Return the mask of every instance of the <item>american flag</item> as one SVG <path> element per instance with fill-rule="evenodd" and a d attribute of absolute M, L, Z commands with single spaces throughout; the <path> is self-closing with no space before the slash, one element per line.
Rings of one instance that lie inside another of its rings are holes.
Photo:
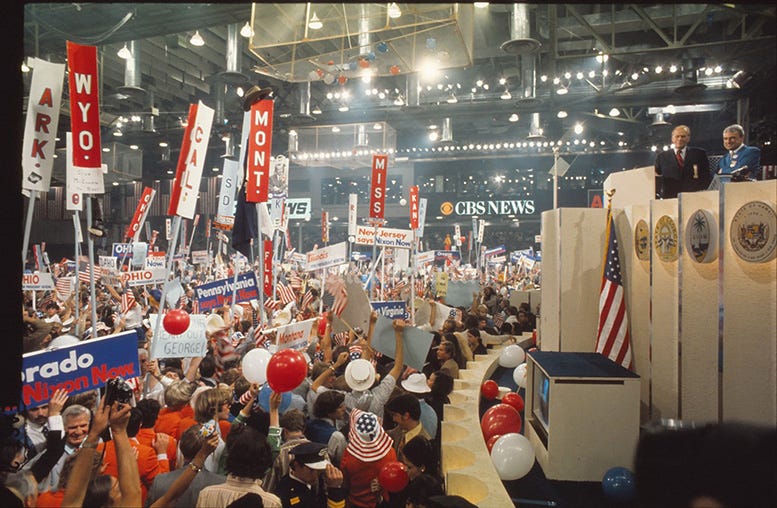
<path fill-rule="evenodd" d="M 348 338 L 348 334 L 347 330 L 342 332 L 336 333 L 332 335 L 333 344 L 336 346 L 344 345 L 347 342 Z"/>
<path fill-rule="evenodd" d="M 397 281 L 393 288 L 396 290 L 400 290 L 406 286 L 407 285 L 407 281 L 404 279 L 400 279 L 402 280 Z"/>
<path fill-rule="evenodd" d="M 61 300 L 67 300 L 70 296 L 73 290 L 74 278 L 72 277 L 60 277 L 56 283 L 56 290 L 58 295 Z"/>
<path fill-rule="evenodd" d="M 297 299 L 296 295 L 293 289 L 279 280 L 277 284 L 277 296 L 279 296 L 281 302 L 284 306 Z"/>
<path fill-rule="evenodd" d="M 128 288 L 123 293 L 121 296 L 121 313 L 123 314 L 129 311 L 134 306 L 136 301 L 132 290 Z"/>
<path fill-rule="evenodd" d="M 290 287 L 295 290 L 301 290 L 303 285 L 303 281 L 302 278 L 295 274 L 291 274 L 288 279 Z"/>
<path fill-rule="evenodd" d="M 607 241 L 607 251 L 605 256 L 599 304 L 599 320 L 596 344 L 596 351 L 628 369 L 632 369 L 632 356 L 626 309 L 618 249 L 618 244 L 611 214 L 608 208 L 606 233 Z"/>
<path fill-rule="evenodd" d="M 83 270 L 79 270 L 78 275 L 78 279 L 82 282 L 89 283 L 89 270 L 87 265 Z M 102 275 L 102 271 L 101 267 L 94 265 L 94 275 L 95 281 L 99 281 Z"/>
<path fill-rule="evenodd" d="M 301 304 L 301 309 L 304 309 L 303 310 L 308 307 L 307 306 L 311 304 L 313 300 L 313 294 L 311 290 L 308 290 L 303 296 Z"/>
<path fill-rule="evenodd" d="M 333 313 L 338 316 L 340 316 L 347 305 L 348 301 L 347 293 L 345 290 L 345 284 L 341 277 L 335 274 L 333 274 L 327 278 L 325 287 L 326 289 L 325 293 L 324 304 L 328 305 Z M 327 298 L 326 294 L 331 295 L 331 297 Z M 331 299 L 331 305 L 327 302 Z"/>
<path fill-rule="evenodd" d="M 182 294 L 177 303 L 177 308 L 180 309 L 186 307 L 189 302 L 189 299 L 186 294 Z"/>
<path fill-rule="evenodd" d="M 496 313 L 493 317 L 494 324 L 497 329 L 501 328 L 505 321 L 505 317 L 504 313 L 500 312 Z"/>
<path fill-rule="evenodd" d="M 264 307 L 270 312 L 271 312 L 277 309 L 279 305 L 279 301 L 275 300 L 269 298 L 264 301 Z"/>

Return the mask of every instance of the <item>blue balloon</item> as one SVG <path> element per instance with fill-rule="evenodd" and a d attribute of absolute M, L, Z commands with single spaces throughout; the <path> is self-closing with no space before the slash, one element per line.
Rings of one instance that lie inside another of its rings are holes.
<path fill-rule="evenodd" d="M 370 61 L 374 61 L 376 58 L 376 56 L 374 52 L 369 52 L 366 56 L 366 60 Z"/>
<path fill-rule="evenodd" d="M 388 50 L 388 44 L 385 42 L 381 42 L 376 45 L 377 50 L 382 53 L 386 53 Z"/>
<path fill-rule="evenodd" d="M 427 49 L 434 50 L 436 47 L 436 39 L 431 37 L 426 39 L 426 47 Z"/>
<path fill-rule="evenodd" d="M 269 413 L 270 409 L 269 404 L 272 390 L 266 382 L 261 388 L 258 397 L 259 406 L 266 412 Z M 283 392 L 282 397 L 281 404 L 279 408 L 279 414 L 284 413 L 288 409 L 291 404 L 292 398 L 292 392 Z"/>
<path fill-rule="evenodd" d="M 602 481 L 602 488 L 606 497 L 617 502 L 626 502 L 635 499 L 636 489 L 633 473 L 624 467 L 613 467 L 606 471 Z"/>
<path fill-rule="evenodd" d="M 358 63 L 355 61 L 353 61 L 349 63 L 349 69 L 352 70 L 356 70 L 358 66 Z"/>

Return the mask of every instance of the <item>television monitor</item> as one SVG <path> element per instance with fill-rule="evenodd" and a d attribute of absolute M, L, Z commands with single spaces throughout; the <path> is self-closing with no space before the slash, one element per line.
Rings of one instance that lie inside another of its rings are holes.
<path fill-rule="evenodd" d="M 546 441 L 549 430 L 549 412 L 550 390 L 550 381 L 547 375 L 542 370 L 532 363 L 534 369 L 533 376 L 533 393 L 532 422 L 539 435 Z"/>

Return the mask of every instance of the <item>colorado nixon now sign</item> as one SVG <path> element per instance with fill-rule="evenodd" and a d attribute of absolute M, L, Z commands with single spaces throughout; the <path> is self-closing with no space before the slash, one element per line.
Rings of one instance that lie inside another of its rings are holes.
<path fill-rule="evenodd" d="M 102 387 L 108 379 L 119 376 L 127 379 L 138 376 L 140 372 L 137 349 L 137 335 L 134 330 L 86 341 L 70 346 L 47 351 L 37 351 L 23 355 L 22 364 L 22 407 L 34 407 L 47 403 L 57 389 L 64 389 L 72 395 Z"/>
<path fill-rule="evenodd" d="M 222 279 L 206 284 L 200 285 L 195 288 L 195 295 L 201 312 L 209 311 L 214 308 L 222 306 L 229 301 L 230 305 L 233 291 L 237 290 L 236 303 L 247 301 L 259 298 L 258 287 L 258 283 L 254 272 L 249 271 L 242 274 L 238 275 L 236 285 L 233 278 L 228 278 Z"/>

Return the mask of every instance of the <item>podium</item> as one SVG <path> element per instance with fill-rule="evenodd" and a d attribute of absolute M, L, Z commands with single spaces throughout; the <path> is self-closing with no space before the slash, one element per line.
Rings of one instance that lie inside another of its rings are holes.
<path fill-rule="evenodd" d="M 548 479 L 570 481 L 600 481 L 608 469 L 619 466 L 633 470 L 633 460 L 639 438 L 640 420 L 640 377 L 598 353 L 576 352 L 548 352 L 538 351 L 527 354 L 526 421 L 525 434 L 534 447 L 536 458 Z"/>

